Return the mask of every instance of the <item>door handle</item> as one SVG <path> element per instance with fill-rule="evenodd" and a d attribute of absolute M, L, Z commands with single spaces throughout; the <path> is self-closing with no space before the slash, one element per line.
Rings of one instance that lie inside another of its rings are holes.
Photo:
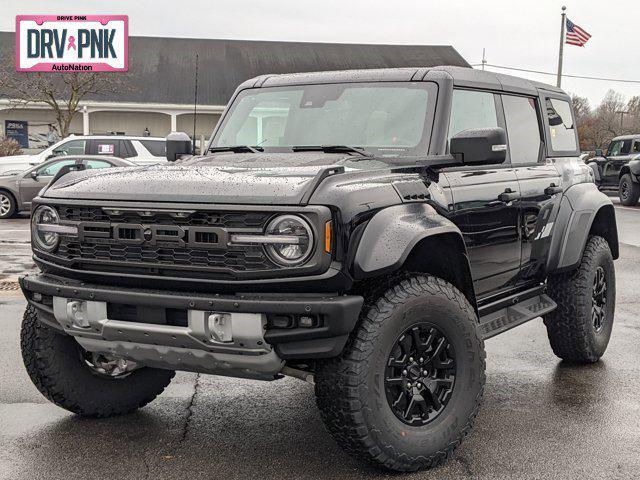
<path fill-rule="evenodd" d="M 505 191 L 498 196 L 498 201 L 505 203 L 508 203 L 516 199 L 520 196 L 518 192 L 513 192 L 510 188 L 506 188 Z"/>
<path fill-rule="evenodd" d="M 544 192 L 545 195 L 550 196 L 563 192 L 563 188 L 559 186 L 557 186 L 553 183 L 551 183 L 550 186 L 545 189 Z"/>

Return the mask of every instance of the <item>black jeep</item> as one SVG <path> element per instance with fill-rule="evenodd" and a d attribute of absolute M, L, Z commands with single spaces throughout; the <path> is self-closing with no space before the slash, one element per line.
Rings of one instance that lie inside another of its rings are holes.
<path fill-rule="evenodd" d="M 627 135 L 612 139 L 605 154 L 600 150 L 596 150 L 596 156 L 588 160 L 588 165 L 593 169 L 595 182 L 600 190 L 612 190 L 618 192 L 620 201 L 623 205 L 632 206 L 637 204 L 640 197 L 640 135 Z"/>
<path fill-rule="evenodd" d="M 33 256 L 43 273 L 20 279 L 28 303 L 22 330 L 22 351 L 29 375 L 45 397 L 78 415 L 102 417 L 126 413 L 145 405 L 163 391 L 177 370 L 268 380 L 288 375 L 313 382 L 321 415 L 335 440 L 357 458 L 394 470 L 412 470 L 442 464 L 470 431 L 481 402 L 485 381 L 484 340 L 542 315 L 556 356 L 574 362 L 595 362 L 605 353 L 614 320 L 615 290 L 614 260 L 619 254 L 614 208 L 593 182 L 589 167 L 581 163 L 570 98 L 557 88 L 517 78 L 463 68 L 438 67 L 261 76 L 241 84 L 213 133 L 206 156 L 181 159 L 170 165 L 122 169 L 99 173 L 71 172 L 57 179 L 36 199 L 32 222 Z M 189 149 L 188 142 L 169 141 L 170 159 Z"/>

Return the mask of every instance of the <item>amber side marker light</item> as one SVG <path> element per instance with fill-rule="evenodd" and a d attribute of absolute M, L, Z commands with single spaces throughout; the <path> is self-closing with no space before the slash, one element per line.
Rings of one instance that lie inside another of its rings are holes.
<path fill-rule="evenodd" d="M 325 252 L 327 253 L 331 253 L 332 229 L 332 222 L 328 220 L 325 224 Z"/>

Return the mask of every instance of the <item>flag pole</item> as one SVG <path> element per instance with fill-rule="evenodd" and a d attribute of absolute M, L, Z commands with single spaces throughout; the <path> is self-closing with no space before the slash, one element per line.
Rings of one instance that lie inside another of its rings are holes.
<path fill-rule="evenodd" d="M 557 73 L 557 87 L 561 87 L 562 74 L 563 60 L 563 53 L 565 32 L 566 22 L 566 6 L 562 6 L 561 23 L 561 30 L 559 48 L 558 70 Z"/>

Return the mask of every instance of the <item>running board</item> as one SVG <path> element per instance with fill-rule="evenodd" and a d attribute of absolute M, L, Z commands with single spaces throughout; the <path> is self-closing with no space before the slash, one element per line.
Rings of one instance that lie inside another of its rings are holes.
<path fill-rule="evenodd" d="M 546 314 L 554 310 L 558 306 L 550 297 L 545 294 L 539 294 L 515 304 L 498 310 L 481 317 L 479 327 L 483 339 L 487 339 L 511 329 L 526 322 Z"/>

